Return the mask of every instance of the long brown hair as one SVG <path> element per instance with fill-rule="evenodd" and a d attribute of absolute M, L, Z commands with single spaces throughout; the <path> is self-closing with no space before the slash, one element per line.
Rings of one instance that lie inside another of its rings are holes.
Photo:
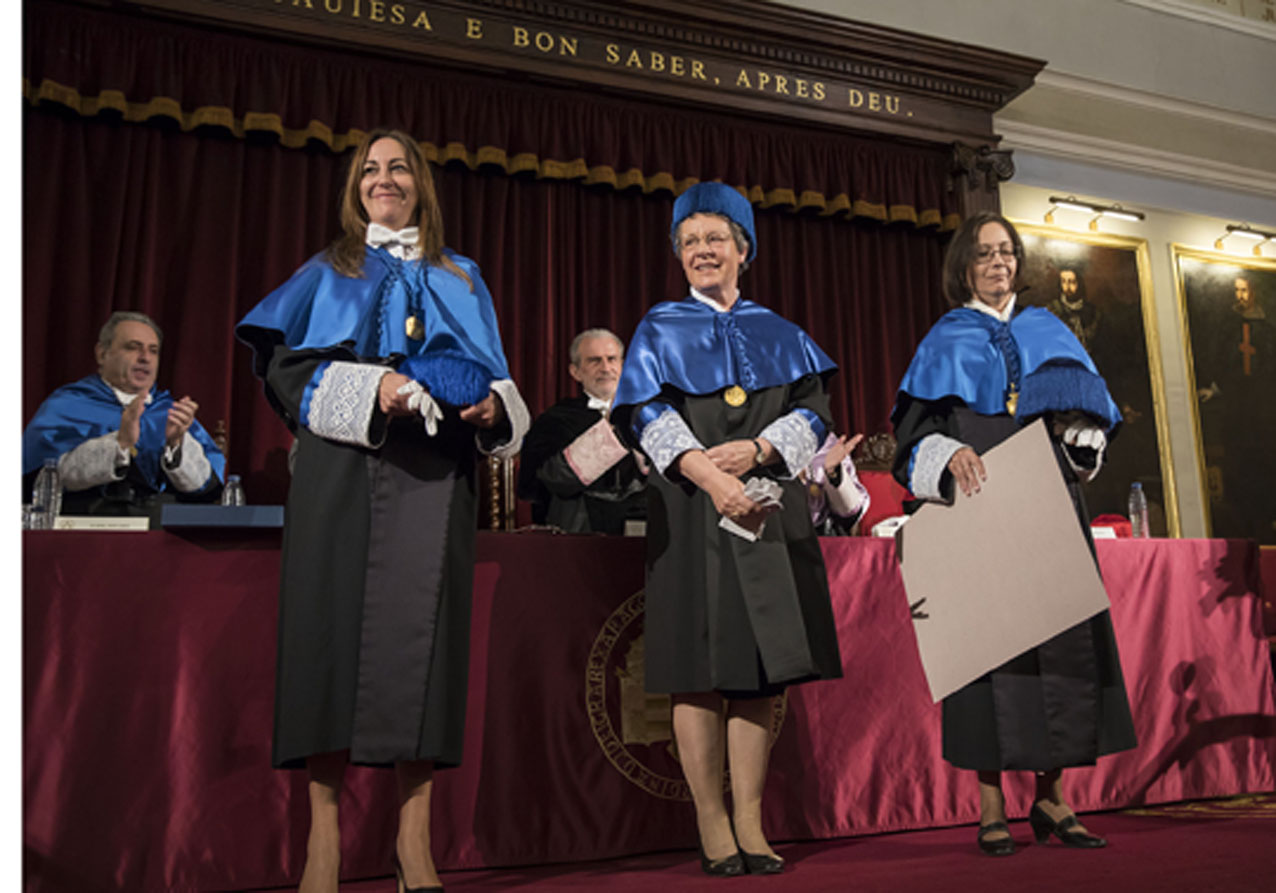
<path fill-rule="evenodd" d="M 944 258 L 942 284 L 944 296 L 952 306 L 963 306 L 973 298 L 966 276 L 975 257 L 979 232 L 985 224 L 994 223 L 1002 225 L 1010 236 L 1017 261 L 1015 283 L 1025 254 L 1021 238 L 1013 224 L 999 213 L 988 211 L 977 211 L 967 217 L 948 245 Z"/>
<path fill-rule="evenodd" d="M 361 189 L 364 167 L 373 144 L 384 138 L 392 138 L 403 147 L 405 158 L 415 183 L 418 201 L 409 224 L 419 227 L 418 245 L 423 262 L 446 269 L 464 280 L 472 290 L 473 284 L 469 276 L 444 253 L 443 223 L 428 163 L 416 140 L 400 130 L 377 128 L 368 133 L 356 148 L 351 160 L 339 207 L 339 217 L 343 232 L 327 249 L 327 259 L 341 275 L 356 278 L 363 276 L 366 233 L 369 220 L 362 201 Z"/>

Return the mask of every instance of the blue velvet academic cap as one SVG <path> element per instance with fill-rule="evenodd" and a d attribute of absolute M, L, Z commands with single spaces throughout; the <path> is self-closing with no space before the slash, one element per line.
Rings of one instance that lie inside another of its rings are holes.
<path fill-rule="evenodd" d="M 725 216 L 736 223 L 743 229 L 749 244 L 746 261 L 752 262 L 756 256 L 757 246 L 752 207 L 750 201 L 734 188 L 719 182 L 702 182 L 693 186 L 681 194 L 675 202 L 670 233 L 671 239 L 675 239 L 679 224 L 685 219 L 698 213 L 711 213 Z"/>

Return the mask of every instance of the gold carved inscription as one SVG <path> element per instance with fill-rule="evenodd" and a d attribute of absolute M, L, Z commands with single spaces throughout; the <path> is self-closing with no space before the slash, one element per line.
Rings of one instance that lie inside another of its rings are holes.
<path fill-rule="evenodd" d="M 741 89 L 821 102 L 827 98 L 827 86 L 821 81 L 814 81 L 765 71 L 740 68 L 734 84 Z"/>
<path fill-rule="evenodd" d="M 586 65 L 623 69 L 633 77 L 675 78 L 698 82 L 706 88 L 763 94 L 781 101 L 812 103 L 877 115 L 913 117 L 913 111 L 903 108 L 900 96 L 867 88 L 835 84 L 770 69 L 734 66 L 724 61 L 709 61 L 678 53 L 612 42 L 498 21 L 489 23 L 481 18 L 436 10 L 438 30 L 422 0 L 257 0 L 255 2 L 294 9 L 296 15 L 325 18 L 359 19 L 359 24 L 345 27 L 394 26 L 429 32 L 438 39 L 458 43 L 476 41 L 506 46 L 509 51 L 566 57 Z"/>
<path fill-rule="evenodd" d="M 527 48 L 533 46 L 542 53 L 552 53 L 557 49 L 559 55 L 578 56 L 579 38 L 562 35 L 556 35 L 546 31 L 538 31 L 533 34 L 526 28 L 519 26 L 513 26 L 513 46 L 520 48 Z"/>
<path fill-rule="evenodd" d="M 876 91 L 863 91 L 852 87 L 848 92 L 848 103 L 851 108 L 859 109 L 866 106 L 870 111 L 879 112 L 884 111 L 888 114 L 897 115 L 900 111 L 900 102 L 899 97 L 888 94 L 882 94 Z"/>
<path fill-rule="evenodd" d="M 688 77 L 703 81 L 708 81 L 704 62 L 696 59 L 689 59 L 679 54 L 667 54 L 659 51 L 631 49 L 626 53 L 619 44 L 609 43 L 604 47 L 604 59 L 608 65 L 621 66 L 633 70 L 672 75 L 676 77 Z"/>

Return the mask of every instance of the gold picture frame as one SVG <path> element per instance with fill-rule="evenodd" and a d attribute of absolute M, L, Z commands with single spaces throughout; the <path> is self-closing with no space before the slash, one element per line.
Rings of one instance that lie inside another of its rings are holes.
<path fill-rule="evenodd" d="M 1276 545 L 1276 418 L 1276 259 L 1241 256 L 1175 244 L 1171 245 L 1178 310 L 1184 338 L 1189 388 L 1191 393 L 1196 453 L 1209 536 L 1252 538 L 1265 545 Z"/>
<path fill-rule="evenodd" d="M 1165 384 L 1154 301 L 1149 250 L 1146 239 L 1099 233 L 1085 233 L 1022 221 L 1013 221 L 1025 243 L 1025 255 L 1018 274 L 1020 304 L 1046 307 L 1060 317 L 1083 343 L 1104 378 L 1125 419 L 1100 474 L 1086 486 L 1086 500 L 1091 518 L 1101 514 L 1126 515 L 1130 483 L 1141 481 L 1149 501 L 1152 535 L 1179 537 L 1182 529 L 1170 443 Z"/>

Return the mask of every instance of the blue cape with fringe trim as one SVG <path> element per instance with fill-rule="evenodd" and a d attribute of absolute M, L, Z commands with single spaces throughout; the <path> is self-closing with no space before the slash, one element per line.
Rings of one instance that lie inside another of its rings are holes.
<path fill-rule="evenodd" d="M 473 290 L 461 278 L 443 268 L 395 258 L 382 248 L 366 248 L 362 278 L 343 277 L 327 262 L 324 251 L 314 256 L 243 318 L 237 326 L 235 335 L 254 349 L 254 372 L 263 379 L 274 347 L 281 343 L 293 349 L 346 348 L 356 360 L 390 360 L 405 374 L 424 382 L 434 396 L 452 405 L 467 406 L 486 396 L 491 381 L 510 378 L 491 297 L 475 262 L 446 248 L 445 253 L 472 278 Z M 425 324 L 422 340 L 408 339 L 404 322 L 414 314 Z"/>
<path fill-rule="evenodd" d="M 1082 410 L 1100 421 L 1109 433 L 1121 422 L 1121 414 L 1091 358 L 1067 326 L 1045 308 L 1028 306 L 1013 316 L 1008 326 L 1018 351 L 1022 379 L 1016 417 L 1023 423 L 1047 411 Z M 1004 414 L 1009 381 L 1005 361 L 993 337 L 991 326 L 1006 326 L 977 310 L 963 307 L 950 310 L 932 327 L 919 346 L 897 391 L 920 400 L 959 399 L 976 412 L 988 415 Z M 891 421 L 897 421 L 898 399 Z"/>
<path fill-rule="evenodd" d="M 737 384 L 747 392 L 791 383 L 808 374 L 820 374 L 826 379 L 836 371 L 836 365 L 801 328 L 759 304 L 739 298 L 728 312 L 717 311 L 691 296 L 679 301 L 662 302 L 651 309 L 640 323 L 629 345 L 613 406 L 638 405 L 656 397 L 666 386 L 690 395 L 704 396 Z"/>

